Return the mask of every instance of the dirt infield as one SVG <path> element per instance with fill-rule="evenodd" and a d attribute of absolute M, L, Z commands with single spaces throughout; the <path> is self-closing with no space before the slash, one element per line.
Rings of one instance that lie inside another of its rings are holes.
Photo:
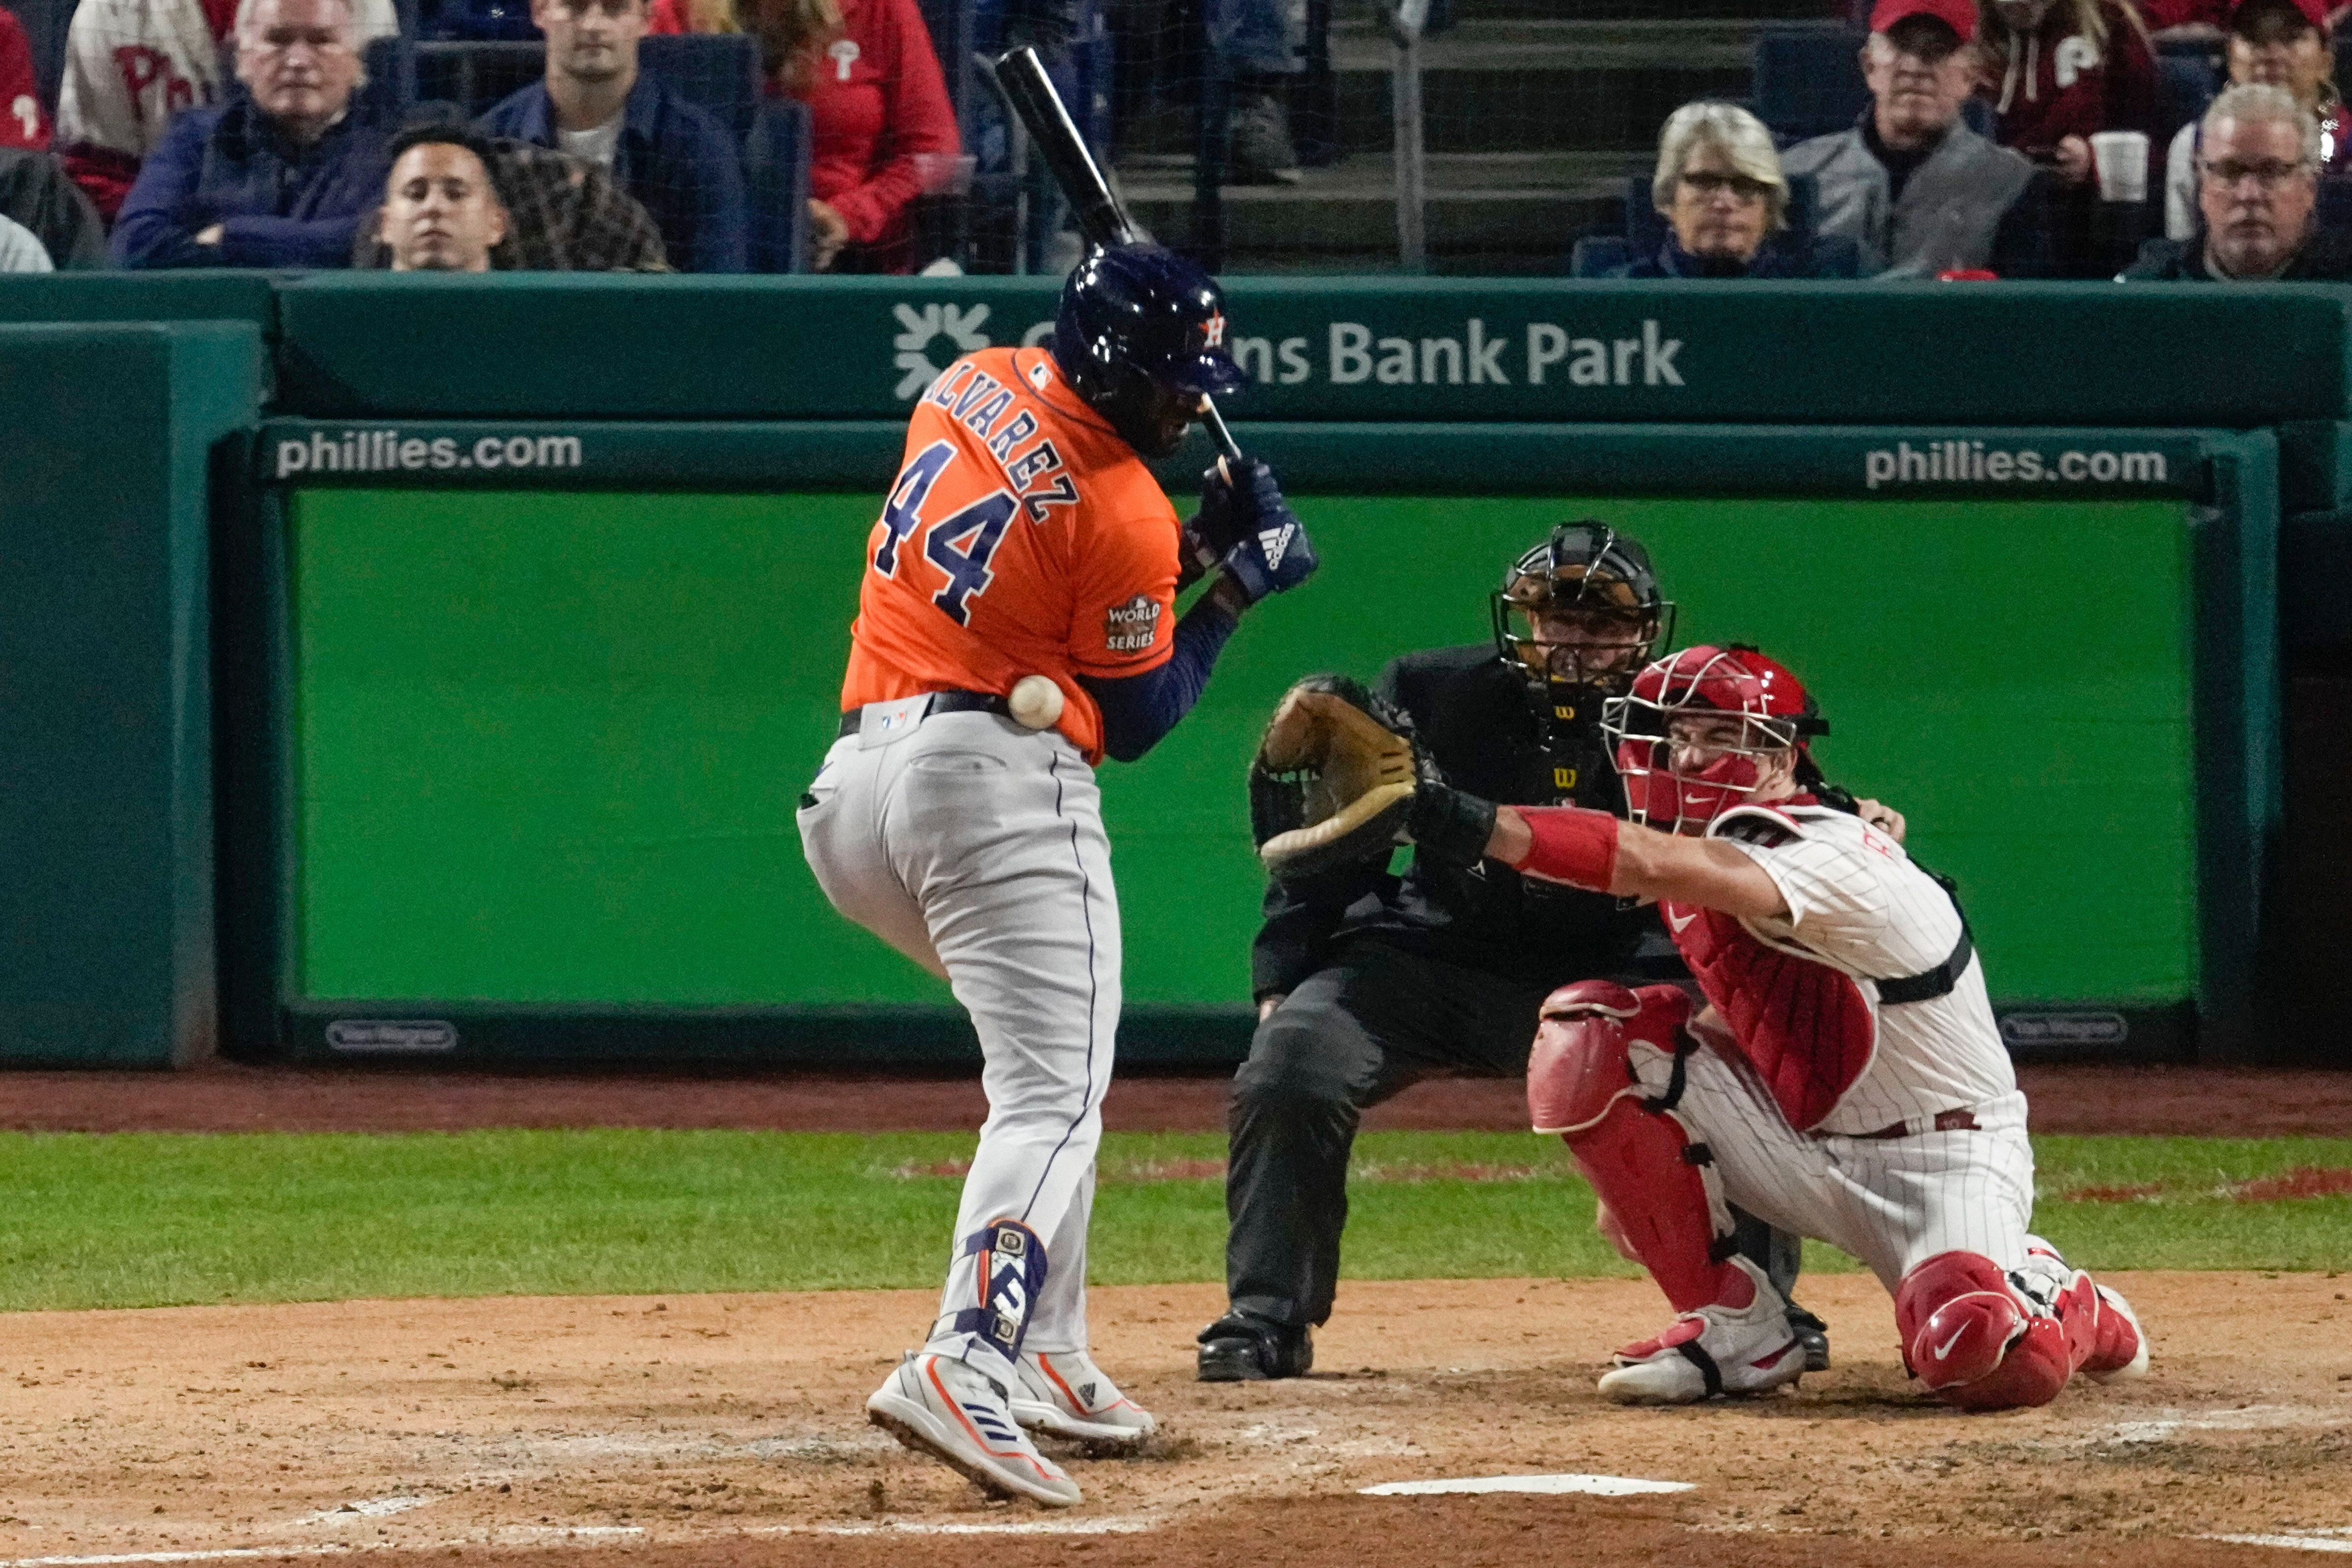
<path fill-rule="evenodd" d="M 1211 1287 L 1103 1289 L 1092 1303 L 1100 1355 L 1168 1427 L 1143 1458 L 1070 1461 L 1087 1498 L 1068 1514 L 990 1502 L 948 1470 L 904 1453 L 863 1422 L 860 1403 L 933 1307 L 927 1292 L 408 1301 L 0 1315 L 0 1560 L 9 1564 L 322 1556 L 357 1548 L 442 1560 L 495 1550 L 553 1568 L 588 1557 L 669 1568 L 805 1561 L 910 1568 L 1003 1559 L 1129 1564 L 1511 1563 L 1557 1562 L 1823 1564 L 2239 1563 L 2275 1553 L 2205 1539 L 2227 1535 L 2317 1540 L 2352 1526 L 2352 1278 L 2151 1274 L 2116 1277 L 2152 1325 L 2155 1375 L 2127 1387 L 2077 1386 L 2045 1411 L 1964 1417 L 1919 1398 L 1895 1362 L 1889 1303 L 1865 1277 L 1818 1278 L 1806 1298 L 1830 1319 L 1842 1364 L 1789 1396 L 1680 1411 L 1621 1410 L 1593 1394 L 1592 1366 L 1611 1344 L 1656 1329 L 1664 1312 L 1652 1288 L 1622 1281 L 1351 1284 L 1307 1380 L 1210 1386 L 1191 1381 L 1191 1333 L 1221 1305 Z M 1691 1490 L 1644 1496 L 1367 1497 L 1358 1489 L 1394 1481 L 1559 1472 L 1686 1482 Z"/>
<path fill-rule="evenodd" d="M 800 1074 L 752 1078 L 543 1076 L 273 1070 L 215 1062 L 179 1073 L 0 1072 L 0 1129 L 32 1131 L 446 1131 L 478 1127 L 645 1127 L 856 1131 L 976 1130 L 986 1111 L 977 1081 Z M 2352 1073 L 2163 1068 L 2042 1068 L 2021 1069 L 2036 1133 L 2262 1136 L 2352 1134 Z M 1517 1081 L 1444 1080 L 1418 1084 L 1367 1118 L 1371 1129 L 1520 1130 L 1527 1124 Z M 1117 1131 L 1216 1131 L 1224 1125 L 1223 1078 L 1128 1076 L 1113 1082 L 1105 1108 L 1106 1125 Z"/>

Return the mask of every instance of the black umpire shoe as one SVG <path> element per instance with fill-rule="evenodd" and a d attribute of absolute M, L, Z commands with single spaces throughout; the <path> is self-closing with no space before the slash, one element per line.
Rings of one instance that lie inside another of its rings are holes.
<path fill-rule="evenodd" d="M 1787 1306 L 1786 1320 L 1803 1352 L 1805 1371 L 1811 1373 L 1825 1372 L 1831 1364 L 1826 1322 L 1814 1314 L 1791 1301 Z"/>
<path fill-rule="evenodd" d="M 1204 1382 L 1259 1381 L 1304 1375 L 1312 1366 L 1311 1328 L 1279 1324 L 1250 1314 L 1232 1312 L 1206 1327 L 1199 1335 L 1197 1380 Z"/>

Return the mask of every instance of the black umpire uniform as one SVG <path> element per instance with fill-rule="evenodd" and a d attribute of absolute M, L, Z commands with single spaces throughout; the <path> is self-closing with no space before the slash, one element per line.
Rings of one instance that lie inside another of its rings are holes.
<path fill-rule="evenodd" d="M 1543 998 L 1560 984 L 1602 977 L 1647 983 L 1687 976 L 1651 908 L 1520 875 L 1491 859 L 1465 869 L 1414 855 L 1401 877 L 1379 861 L 1270 885 L 1252 960 L 1255 998 L 1285 998 L 1259 1025 L 1230 1092 L 1227 1193 L 1229 1313 L 1200 1334 L 1200 1377 L 1221 1382 L 1299 1375 L 1312 1363 L 1311 1328 L 1328 1319 L 1337 1288 L 1349 1159 L 1362 1112 L 1423 1078 L 1442 1074 L 1524 1077 Z M 1623 814 L 1623 794 L 1600 728 L 1598 687 L 1532 689 L 1527 670 L 1503 656 L 1498 642 L 1409 653 L 1386 666 L 1374 694 L 1408 716 L 1425 751 L 1453 787 L 1504 804 L 1572 804 Z M 1740 1247 L 1786 1287 L 1796 1276 L 1794 1247 L 1753 1222 L 1741 1226 Z"/>

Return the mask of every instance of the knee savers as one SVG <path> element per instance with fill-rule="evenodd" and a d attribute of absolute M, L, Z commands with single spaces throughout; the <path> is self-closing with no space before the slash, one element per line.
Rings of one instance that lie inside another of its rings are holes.
<path fill-rule="evenodd" d="M 1534 1132 L 1564 1134 L 1571 1139 L 1599 1123 L 1620 1096 L 1642 1097 L 1628 1057 L 1628 1047 L 1638 1040 L 1673 1056 L 1680 1031 L 1691 1016 L 1691 1000 L 1676 987 L 1654 986 L 1633 990 L 1605 981 L 1582 981 L 1555 989 L 1544 1001 L 1528 1066 L 1528 1094 Z"/>
<path fill-rule="evenodd" d="M 1899 1283 L 1895 1296 L 1898 1332 L 1908 1368 L 1942 1401 L 1960 1408 L 1986 1410 L 2045 1406 L 2063 1389 L 2088 1351 L 2085 1336 L 2070 1320 L 2095 1325 L 2095 1314 L 2076 1311 L 2074 1290 L 2060 1297 L 2055 1312 L 2036 1312 L 1991 1259 L 1958 1250 L 1937 1255 L 1913 1268 Z"/>
<path fill-rule="evenodd" d="M 1689 998 L 1672 986 L 1634 990 L 1592 980 L 1562 988 L 1546 999 L 1530 1061 L 1527 1092 L 1535 1131 L 1559 1133 L 1602 1202 L 1613 1212 L 1629 1245 L 1680 1312 L 1720 1301 L 1736 1284 L 1725 1279 L 1732 1226 L 1707 1151 L 1674 1110 L 1675 1090 L 1653 1100 L 1634 1078 L 1631 1051 L 1637 1042 L 1675 1056 L 1691 1009 Z"/>

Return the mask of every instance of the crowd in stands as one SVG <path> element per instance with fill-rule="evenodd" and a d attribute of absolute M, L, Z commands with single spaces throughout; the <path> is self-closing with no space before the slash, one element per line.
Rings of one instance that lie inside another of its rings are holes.
<path fill-rule="evenodd" d="M 1747 108 L 1712 101 L 1684 106 L 1663 127 L 1650 198 L 1666 230 L 1654 249 L 1598 249 L 1586 275 L 1650 277 L 1957 278 L 2118 276 L 2126 281 L 2352 280 L 2352 228 L 2327 222 L 2332 186 L 2352 217 L 2352 158 L 2330 37 L 2337 18 L 2325 0 L 1871 0 L 1860 61 L 1870 100 L 1853 128 L 1781 145 Z M 2175 28 L 2219 31 L 2229 80 L 2201 114 L 2158 141 L 2156 37 Z M 1805 223 L 1791 232 L 1801 190 Z"/>
<path fill-rule="evenodd" d="M 762 221 L 790 214 L 812 270 L 905 272 L 921 264 L 917 207 L 971 157 L 919 0 L 530 0 L 530 28 L 544 43 L 541 76 L 491 103 L 514 77 L 472 100 L 478 112 L 416 101 L 413 83 L 370 81 L 366 61 L 380 57 L 414 75 L 408 40 L 417 0 L 79 0 L 68 28 L 54 125 L 43 103 L 23 27 L 0 11 L 0 271 L 207 267 L 733 272 L 781 265 Z M 1780 136 L 1747 106 L 1710 100 L 1684 105 L 1661 127 L 1654 171 L 1629 199 L 1624 238 L 1578 246 L 1577 273 L 1627 277 L 2352 279 L 2352 126 L 2336 81 L 2336 0 L 1854 0 L 1864 108 L 1852 126 L 1825 134 Z M 1308 48 L 1292 0 L 1190 0 L 1231 98 L 1234 177 L 1244 181 L 1298 177 L 1283 105 Z M 646 38 L 730 34 L 748 92 L 799 127 L 805 184 L 764 183 L 743 129 L 646 62 Z M 2227 78 L 2202 114 L 2164 114 L 2164 68 L 2184 39 L 2222 63 Z M 1036 38 L 1053 57 L 1082 31 L 1081 0 L 1006 0 L 1007 40 Z M 1157 16 L 1171 0 L 1116 0 L 1118 16 Z"/>
<path fill-rule="evenodd" d="M 793 105 L 806 168 L 804 265 L 814 270 L 904 271 L 913 263 L 913 205 L 961 152 L 958 122 L 917 0 L 531 0 L 530 19 L 544 44 L 544 73 L 469 120 L 457 104 L 425 103 L 368 78 L 369 44 L 402 35 L 395 0 L 79 0 L 68 25 L 55 127 L 43 109 L 23 27 L 0 13 L 0 271 L 215 267 L 741 272 L 753 264 L 754 199 L 743 136 L 641 62 L 640 42 L 650 34 L 746 34 L 767 99 Z"/>

